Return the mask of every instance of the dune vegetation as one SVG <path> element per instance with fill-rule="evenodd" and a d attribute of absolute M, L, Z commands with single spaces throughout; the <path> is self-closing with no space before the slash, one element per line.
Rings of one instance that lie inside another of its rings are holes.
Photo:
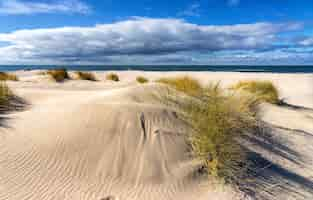
<path fill-rule="evenodd" d="M 138 76 L 136 79 L 137 82 L 142 84 L 145 83 L 149 82 L 150 81 L 146 78 L 142 76 Z"/>
<path fill-rule="evenodd" d="M 6 110 L 9 103 L 9 99 L 11 95 L 12 97 L 12 92 L 9 88 L 5 82 L 0 82 L 0 111 L 2 111 Z"/>
<path fill-rule="evenodd" d="M 215 177 L 226 182 L 237 182 L 241 176 L 245 171 L 248 161 L 246 151 L 241 146 L 239 139 L 245 134 L 252 133 L 257 129 L 256 107 L 257 103 L 254 98 L 247 96 L 241 96 L 238 92 L 230 93 L 221 88 L 219 84 L 212 84 L 206 87 L 201 87 L 196 80 L 186 77 L 175 80 L 161 79 L 161 82 L 168 83 L 178 90 L 190 96 L 182 99 L 179 94 L 173 93 L 165 95 L 165 102 L 176 108 L 181 118 L 189 124 L 192 130 L 189 139 L 192 154 L 203 163 L 203 167 L 210 177 Z"/>
<path fill-rule="evenodd" d="M 278 90 L 272 82 L 268 81 L 241 81 L 230 88 L 234 90 L 239 90 L 250 93 L 251 94 L 260 102 L 266 102 L 274 104 L 278 104 L 280 100 L 279 99 L 279 94 Z"/>
<path fill-rule="evenodd" d="M 12 74 L 4 72 L 0 72 L 0 81 L 8 81 L 6 80 L 14 81 L 18 81 L 18 77 L 14 74 Z"/>
<path fill-rule="evenodd" d="M 118 75 L 114 73 L 110 73 L 106 75 L 106 80 L 108 80 L 118 82 L 120 80 Z"/>
<path fill-rule="evenodd" d="M 76 74 L 78 79 L 80 80 L 84 80 L 95 81 L 97 80 L 94 74 L 90 72 L 75 71 L 77 72 L 74 73 Z"/>
<path fill-rule="evenodd" d="M 57 82 L 62 82 L 66 80 L 67 79 L 69 79 L 69 76 L 67 70 L 63 68 L 64 69 L 60 68 L 62 69 L 57 69 L 49 70 L 45 73 L 47 74 L 54 80 Z"/>
<path fill-rule="evenodd" d="M 200 84 L 198 80 L 192 78 L 187 76 L 180 76 L 182 77 L 166 78 L 161 78 L 157 80 L 156 81 L 156 82 L 166 84 L 170 86 L 179 91 L 186 93 L 187 95 L 196 96 L 200 94 L 202 90 L 201 84 Z"/>

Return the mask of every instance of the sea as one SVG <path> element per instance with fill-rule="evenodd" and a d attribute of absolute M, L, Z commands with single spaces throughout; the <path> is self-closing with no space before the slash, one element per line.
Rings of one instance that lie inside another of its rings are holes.
<path fill-rule="evenodd" d="M 118 71 L 123 70 L 146 71 L 202 71 L 225 72 L 257 72 L 280 73 L 313 73 L 313 66 L 305 65 L 283 65 L 279 66 L 277 65 L 273 66 L 269 65 L 264 66 L 256 65 L 258 66 L 246 65 L 215 65 L 217 66 L 211 65 L 69 65 L 65 66 L 55 65 L 0 65 L 0 71 L 6 71 L 29 70 L 43 70 L 50 69 L 65 68 L 68 70 L 91 71 Z"/>

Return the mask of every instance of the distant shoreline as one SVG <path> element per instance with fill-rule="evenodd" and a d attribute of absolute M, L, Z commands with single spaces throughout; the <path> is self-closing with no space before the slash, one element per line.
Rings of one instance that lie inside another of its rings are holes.
<path fill-rule="evenodd" d="M 313 73 L 313 66 L 305 65 L 294 66 L 288 65 L 263 66 L 259 65 L 255 66 L 241 65 L 236 66 L 226 65 L 219 65 L 215 66 L 211 65 L 136 65 L 75 65 L 69 65 L 65 66 L 59 65 L 0 65 L 0 71 L 18 71 L 22 70 L 26 71 L 31 70 L 42 70 L 60 68 L 65 68 L 68 70 L 94 71 L 157 71 L 161 72 L 172 71 L 170 72 L 178 71 L 195 72 L 193 71 L 214 72 L 234 72 L 269 73 Z"/>

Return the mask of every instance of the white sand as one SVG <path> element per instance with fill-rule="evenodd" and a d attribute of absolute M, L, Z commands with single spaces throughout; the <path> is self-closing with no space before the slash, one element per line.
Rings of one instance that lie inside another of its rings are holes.
<path fill-rule="evenodd" d="M 95 72 L 101 81 L 96 82 L 73 80 L 62 83 L 55 83 L 33 71 L 19 71 L 20 82 L 8 82 L 13 91 L 31 104 L 25 111 L 13 113 L 5 116 L 8 120 L 3 120 L 0 135 L 0 200 L 57 200 L 61 199 L 76 200 L 100 200 L 111 195 L 121 200 L 167 200 L 171 199 L 184 200 L 205 200 L 210 199 L 223 200 L 243 198 L 243 194 L 232 187 L 208 184 L 206 178 L 195 174 L 198 164 L 190 157 L 185 139 L 188 129 L 170 108 L 155 103 L 151 96 L 161 88 L 155 84 L 140 85 L 135 82 L 136 75 L 142 75 L 152 80 L 166 76 L 190 75 L 200 80 L 205 84 L 211 81 L 220 81 L 225 87 L 239 80 L 248 79 L 272 80 L 281 91 L 281 98 L 285 98 L 288 103 L 313 109 L 313 74 L 222 73 L 202 72 L 134 72 L 128 71 L 118 72 L 121 82 L 104 81 L 105 72 Z M 285 171 L 270 168 L 264 170 L 265 175 L 271 175 L 271 179 L 267 179 L 255 189 L 255 197 L 262 196 L 265 188 L 274 194 L 265 193 L 265 197 L 281 199 L 308 199 L 313 198 L 313 137 L 313 111 L 309 109 L 263 105 L 262 110 L 263 120 L 274 126 L 273 138 L 279 138 L 292 152 L 281 146 L 272 146 L 275 152 L 263 145 L 257 146 L 250 140 L 246 145 L 277 166 L 281 166 Z"/>

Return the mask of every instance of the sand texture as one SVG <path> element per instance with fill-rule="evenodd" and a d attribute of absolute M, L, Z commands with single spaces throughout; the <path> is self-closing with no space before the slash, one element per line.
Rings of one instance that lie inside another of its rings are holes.
<path fill-rule="evenodd" d="M 239 80 L 252 79 L 272 80 L 281 89 L 281 95 L 290 105 L 279 106 L 266 104 L 262 105 L 261 110 L 262 119 L 268 126 L 267 137 L 249 137 L 243 142 L 259 160 L 263 161 L 268 166 L 256 173 L 249 197 L 234 187 L 210 183 L 198 173 L 199 164 L 191 157 L 186 139 L 189 133 L 187 125 L 179 118 L 174 110 L 157 102 L 154 97 L 164 87 L 154 83 L 141 85 L 135 82 L 136 75 L 143 75 L 151 80 L 165 76 L 185 75 L 187 72 L 117 72 L 120 76 L 121 82 L 104 81 L 104 72 L 95 72 L 100 81 L 94 82 L 79 80 L 72 80 L 61 83 L 55 83 L 34 71 L 16 72 L 20 78 L 20 82 L 7 82 L 15 93 L 25 101 L 23 109 L 1 115 L 0 140 L 0 200 L 99 200 L 103 199 L 136 200 L 201 200 L 255 199 L 313 199 L 313 74 L 268 74 L 192 72 L 187 74 L 201 80 L 204 84 L 220 80 L 224 87 Z"/>

